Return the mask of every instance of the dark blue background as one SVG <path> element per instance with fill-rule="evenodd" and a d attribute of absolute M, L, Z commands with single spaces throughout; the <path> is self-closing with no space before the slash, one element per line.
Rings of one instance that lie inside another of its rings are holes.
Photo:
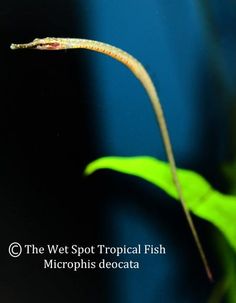
<path fill-rule="evenodd" d="M 54 36 L 87 38 L 103 41 L 124 49 L 139 59 L 148 70 L 157 87 L 166 116 L 178 166 L 196 170 L 206 177 L 218 189 L 227 191 L 221 168 L 223 163 L 235 155 L 234 131 L 232 127 L 235 115 L 235 53 L 236 49 L 235 30 L 236 20 L 235 1 L 224 2 L 210 1 L 207 5 L 202 1 L 103 1 L 17 1 L 11 0 L 0 4 L 1 54 L 0 58 L 1 74 L 0 132 L 1 186 L 2 211 L 0 221 L 2 250 L 1 255 L 1 299 L 5 302 L 102 302 L 142 303 L 161 302 L 207 302 L 213 287 L 208 281 L 179 203 L 169 198 L 153 186 L 135 178 L 110 172 L 101 172 L 87 179 L 82 178 L 83 169 L 88 162 L 100 156 L 109 155 L 131 156 L 136 155 L 152 155 L 162 160 L 166 159 L 160 135 L 148 98 L 137 80 L 124 66 L 102 55 L 85 51 L 52 52 L 48 53 L 24 51 L 13 52 L 8 49 L 11 42 L 27 42 L 36 37 Z M 99 243 L 110 245 L 135 245 L 139 243 L 161 243 L 166 246 L 167 256 L 142 256 L 140 260 L 143 269 L 136 271 L 90 272 L 46 271 L 42 269 L 42 258 L 22 257 L 14 261 L 7 255 L 7 246 L 14 241 L 44 245 L 48 243 L 91 245 Z M 217 232 L 209 223 L 194 218 L 216 278 L 220 276 L 221 270 L 214 238 Z"/>

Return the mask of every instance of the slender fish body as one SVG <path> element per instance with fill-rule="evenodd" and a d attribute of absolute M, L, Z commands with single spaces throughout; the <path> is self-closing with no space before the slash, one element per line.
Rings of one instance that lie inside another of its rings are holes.
<path fill-rule="evenodd" d="M 188 223 L 202 260 L 209 280 L 212 280 L 212 276 L 208 262 L 191 216 L 187 208 L 185 200 L 184 200 L 182 188 L 178 178 L 174 155 L 162 107 L 155 87 L 148 73 L 142 64 L 138 60 L 128 53 L 119 48 L 113 46 L 105 43 L 93 40 L 83 39 L 59 38 L 49 38 L 36 39 L 29 43 L 23 44 L 12 44 L 10 49 L 26 49 L 49 50 L 78 49 L 80 48 L 98 52 L 109 56 L 122 63 L 131 70 L 141 83 L 145 89 L 150 99 L 158 123 L 160 127 L 162 137 L 166 153 L 170 166 L 172 177 L 174 183 L 181 203 Z"/>

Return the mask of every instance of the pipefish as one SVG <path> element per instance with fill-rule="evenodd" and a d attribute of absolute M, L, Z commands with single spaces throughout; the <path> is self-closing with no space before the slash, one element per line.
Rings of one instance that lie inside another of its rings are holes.
<path fill-rule="evenodd" d="M 155 114 L 156 120 L 159 125 L 163 142 L 167 157 L 169 163 L 173 181 L 177 191 L 179 199 L 181 203 L 189 226 L 201 258 L 209 280 L 212 281 L 212 274 L 204 251 L 199 237 L 184 198 L 182 189 L 177 172 L 175 159 L 166 122 L 160 100 L 152 80 L 145 68 L 138 60 L 128 53 L 119 48 L 113 46 L 105 43 L 93 40 L 83 39 L 59 38 L 52 38 L 49 37 L 41 39 L 36 39 L 29 43 L 23 44 L 11 44 L 11 49 L 25 49 L 48 50 L 82 49 L 86 49 L 104 54 L 124 64 L 136 77 L 140 81 L 149 97 L 152 106 Z"/>

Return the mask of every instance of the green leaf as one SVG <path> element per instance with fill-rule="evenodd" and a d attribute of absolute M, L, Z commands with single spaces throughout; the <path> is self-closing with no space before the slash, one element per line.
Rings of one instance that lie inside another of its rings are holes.
<path fill-rule="evenodd" d="M 236 252 L 236 197 L 223 194 L 213 189 L 209 183 L 200 175 L 193 171 L 182 169 L 177 169 L 178 174 L 183 190 L 183 194 L 189 210 L 197 216 L 210 222 L 216 226 L 224 235 Z M 169 164 L 154 158 L 146 156 L 141 156 L 139 157 L 106 157 L 95 160 L 88 165 L 85 170 L 85 175 L 89 175 L 100 169 L 110 169 L 119 172 L 139 177 L 155 185 L 165 191 L 167 194 L 176 199 L 178 197 L 175 186 L 172 181 Z"/>

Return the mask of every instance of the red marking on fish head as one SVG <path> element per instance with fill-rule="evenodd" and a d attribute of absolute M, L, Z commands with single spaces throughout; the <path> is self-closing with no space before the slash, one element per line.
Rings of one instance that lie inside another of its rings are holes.
<path fill-rule="evenodd" d="M 58 42 L 51 42 L 47 43 L 40 43 L 34 47 L 36 48 L 34 49 L 43 50 L 61 50 L 62 48 L 60 43 Z"/>

